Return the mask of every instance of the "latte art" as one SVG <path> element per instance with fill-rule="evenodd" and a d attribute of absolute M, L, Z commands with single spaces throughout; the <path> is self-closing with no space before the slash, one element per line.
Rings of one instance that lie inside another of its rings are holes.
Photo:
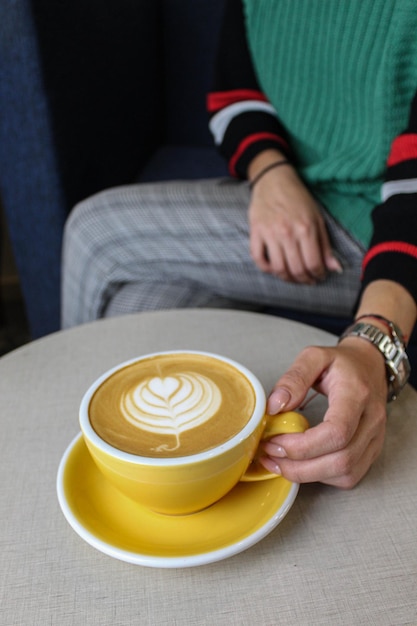
<path fill-rule="evenodd" d="M 174 376 L 149 378 L 141 382 L 121 398 L 120 409 L 125 419 L 135 426 L 151 432 L 175 436 L 175 442 L 173 446 L 162 444 L 153 450 L 158 451 L 174 451 L 180 447 L 180 434 L 184 431 L 198 427 L 215 415 L 221 404 L 221 392 L 215 383 L 203 375 L 193 372 L 181 372 Z"/>
<path fill-rule="evenodd" d="M 101 383 L 91 397 L 88 410 L 90 425 L 104 441 L 121 450 L 136 455 L 155 458 L 188 456 L 216 447 L 236 435 L 250 419 L 255 405 L 254 389 L 246 376 L 230 364 L 209 355 L 194 353 L 179 352 L 152 355 L 127 364 L 116 370 Z"/>

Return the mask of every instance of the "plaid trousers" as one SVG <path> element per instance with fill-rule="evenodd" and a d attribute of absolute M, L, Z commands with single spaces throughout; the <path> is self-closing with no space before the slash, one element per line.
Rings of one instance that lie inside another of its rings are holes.
<path fill-rule="evenodd" d="M 247 184 L 230 179 L 198 180 L 140 184 L 119 187 L 96 194 L 77 205 L 68 218 L 64 234 L 62 265 L 62 327 L 66 328 L 102 317 L 148 310 L 211 306 L 259 310 L 266 306 L 276 306 L 311 312 L 345 316 L 351 313 L 360 288 L 360 268 L 364 250 L 327 212 L 323 211 L 333 248 L 344 269 L 342 274 L 331 273 L 325 280 L 315 285 L 302 285 L 285 282 L 258 269 L 250 257 L 247 212 L 250 194 Z"/>

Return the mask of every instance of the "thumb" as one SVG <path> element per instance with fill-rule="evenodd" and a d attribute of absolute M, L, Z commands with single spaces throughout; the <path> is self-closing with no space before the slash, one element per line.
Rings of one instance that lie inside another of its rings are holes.
<path fill-rule="evenodd" d="M 322 377 L 324 372 L 328 369 L 333 357 L 333 350 L 330 348 L 325 348 L 317 346 L 311 346 L 304 348 L 287 371 L 277 382 L 268 398 L 267 405 L 267 411 L 271 416 L 284 410 L 293 410 L 301 404 L 305 399 L 309 391 Z"/>
<path fill-rule="evenodd" d="M 267 403 L 267 413 L 270 415 L 274 415 L 285 409 L 289 405 L 291 401 L 291 395 L 288 389 L 281 387 L 276 387 L 272 392 L 269 397 Z"/>

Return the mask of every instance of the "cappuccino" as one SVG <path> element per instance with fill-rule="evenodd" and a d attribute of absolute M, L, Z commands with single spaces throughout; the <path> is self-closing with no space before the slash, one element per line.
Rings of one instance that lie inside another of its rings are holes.
<path fill-rule="evenodd" d="M 135 455 L 158 458 L 181 457 L 200 453 L 220 445 L 230 439 L 243 429 L 253 415 L 256 399 L 254 388 L 246 376 L 227 362 L 210 355 L 184 352 L 153 355 L 128 364 L 113 373 L 101 383 L 91 398 L 88 411 L 91 425 L 100 438 L 115 448 Z"/>

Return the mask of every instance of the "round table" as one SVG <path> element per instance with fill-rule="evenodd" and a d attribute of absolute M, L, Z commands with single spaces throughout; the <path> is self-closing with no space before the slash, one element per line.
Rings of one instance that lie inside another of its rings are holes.
<path fill-rule="evenodd" d="M 303 346 L 311 344 L 333 345 L 336 339 L 323 331 L 276 317 L 245 312 L 201 309 L 149 313 L 103 320 L 51 335 L 29 344 L 0 359 L 1 470 L 0 531 L 1 542 L 0 623 L 6 625 L 93 625 L 98 626 L 159 625 L 284 625 L 311 626 L 367 624 L 394 626 L 417 624 L 417 550 L 416 531 L 417 509 L 417 393 L 408 385 L 399 400 L 391 405 L 384 451 L 364 480 L 352 491 L 343 491 L 317 484 L 302 485 L 293 506 L 280 524 L 256 545 L 228 559 L 196 567 L 171 569 L 151 568 L 130 564 L 104 554 L 81 539 L 65 520 L 56 496 L 56 472 L 64 451 L 79 431 L 77 411 L 82 396 L 92 381 L 109 368 L 135 356 L 159 350 L 180 349 L 202 349 L 231 357 L 250 367 L 269 391 Z M 313 423 L 319 420 L 325 408 L 324 398 L 316 398 L 304 411 Z"/>

